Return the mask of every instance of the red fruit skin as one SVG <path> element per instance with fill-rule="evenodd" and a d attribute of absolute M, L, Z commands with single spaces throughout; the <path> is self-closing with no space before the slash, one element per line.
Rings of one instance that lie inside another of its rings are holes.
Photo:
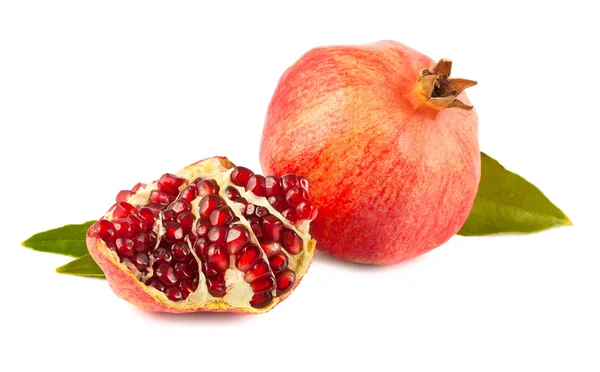
<path fill-rule="evenodd" d="M 150 288 L 141 282 L 125 267 L 120 263 L 117 255 L 108 249 L 104 242 L 97 236 L 92 236 L 93 224 L 86 234 L 86 244 L 90 255 L 102 270 L 113 292 L 119 297 L 135 305 L 145 311 L 175 313 L 206 312 L 223 312 L 256 314 L 268 312 L 285 299 L 296 289 L 303 277 L 298 278 L 290 291 L 283 295 L 275 298 L 269 306 L 260 309 L 248 308 L 242 309 L 233 307 L 220 303 L 213 303 L 203 307 L 199 307 L 187 301 L 177 302 L 172 302 L 163 294 Z M 201 160 L 187 167 L 191 167 L 203 163 L 218 160 L 224 168 L 230 168 L 234 166 L 226 157 L 214 157 Z M 310 240 L 310 250 L 314 252 L 316 241 Z"/>
<path fill-rule="evenodd" d="M 388 265 L 424 253 L 444 243 L 462 227 L 471 210 L 480 178 L 480 155 L 478 141 L 478 121 L 476 112 L 453 108 L 441 110 L 430 105 L 414 91 L 420 70 L 435 66 L 435 61 L 395 41 L 383 41 L 366 45 L 321 47 L 309 51 L 283 74 L 268 108 L 260 150 L 260 161 L 264 173 L 280 175 L 290 173 L 306 176 L 311 183 L 311 200 L 319 209 L 319 214 L 311 226 L 311 234 L 319 243 L 319 249 L 346 260 L 362 263 Z M 464 91 L 458 97 L 463 103 L 470 104 Z"/>

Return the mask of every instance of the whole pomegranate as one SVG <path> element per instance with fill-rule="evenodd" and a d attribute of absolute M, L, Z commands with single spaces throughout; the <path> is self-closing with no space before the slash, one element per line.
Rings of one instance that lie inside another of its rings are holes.
<path fill-rule="evenodd" d="M 319 249 L 346 260 L 372 264 L 392 264 L 428 251 L 444 243 L 460 229 L 470 212 L 477 191 L 480 175 L 480 154 L 478 144 L 478 119 L 463 90 L 477 83 L 471 80 L 450 78 L 451 61 L 444 59 L 437 63 L 426 56 L 398 42 L 383 41 L 365 45 L 321 47 L 309 51 L 283 74 L 268 107 L 260 151 L 260 159 L 263 172 L 271 174 L 295 173 L 311 179 L 311 198 L 319 208 L 319 215 L 311 227 L 311 233 L 319 242 Z"/>
<path fill-rule="evenodd" d="M 236 167 L 225 158 L 216 157 L 195 163 L 174 174 L 166 173 L 153 183 L 136 185 L 132 190 L 118 192 L 117 201 L 101 219 L 89 228 L 86 241 L 90 254 L 102 269 L 113 291 L 122 298 L 146 310 L 168 312 L 227 311 L 255 313 L 268 311 L 288 296 L 306 273 L 314 254 L 315 242 L 308 233 L 310 221 L 317 211 L 308 200 L 308 179 L 287 174 L 282 178 L 256 175 L 246 168 Z M 307 209 L 311 214 L 299 213 Z M 307 206 L 298 211 L 300 204 Z"/>

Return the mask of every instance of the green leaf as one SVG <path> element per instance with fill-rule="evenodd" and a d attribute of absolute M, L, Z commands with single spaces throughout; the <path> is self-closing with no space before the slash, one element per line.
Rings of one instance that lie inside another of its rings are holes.
<path fill-rule="evenodd" d="M 60 254 L 75 257 L 81 257 L 87 255 L 88 251 L 86 245 L 86 233 L 88 229 L 95 221 L 90 221 L 77 225 L 73 224 L 35 234 L 21 244 L 36 251 Z"/>
<path fill-rule="evenodd" d="M 104 277 L 104 274 L 100 268 L 89 254 L 88 254 L 74 260 L 64 265 L 57 268 L 56 271 L 58 273 L 78 276 L 93 277 Z"/>
<path fill-rule="evenodd" d="M 520 176 L 507 170 L 494 159 L 481 152 L 481 179 L 478 191 L 471 214 L 458 234 L 466 236 L 495 234 L 502 233 L 528 233 L 540 231 L 554 227 L 572 224 L 568 217 L 557 207 L 535 186 Z"/>

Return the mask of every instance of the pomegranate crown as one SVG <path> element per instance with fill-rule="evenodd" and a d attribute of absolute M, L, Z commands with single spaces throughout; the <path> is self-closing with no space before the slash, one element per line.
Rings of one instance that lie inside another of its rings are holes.
<path fill-rule="evenodd" d="M 439 109 L 448 108 L 458 108 L 466 110 L 471 110 L 474 106 L 468 105 L 456 98 L 463 90 L 477 84 L 477 82 L 472 80 L 456 78 L 449 78 L 451 72 L 452 64 L 451 60 L 442 58 L 432 69 L 425 69 L 420 72 L 417 84 L 420 93 L 425 97 L 427 102 Z"/>

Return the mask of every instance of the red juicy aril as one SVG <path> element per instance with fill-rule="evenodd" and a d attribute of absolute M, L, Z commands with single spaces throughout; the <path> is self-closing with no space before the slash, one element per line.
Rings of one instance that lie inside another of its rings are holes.
<path fill-rule="evenodd" d="M 236 167 L 225 158 L 211 158 L 188 166 L 176 174 L 165 174 L 156 181 L 148 184 L 138 184 L 131 190 L 123 190 L 117 194 L 117 203 L 88 231 L 87 244 L 91 255 L 103 270 L 112 288 L 117 295 L 146 310 L 167 312 L 230 311 L 255 313 L 268 311 L 289 295 L 308 269 L 314 253 L 315 242 L 308 233 L 310 221 L 316 217 L 317 211 L 308 199 L 308 179 L 292 175 L 262 177 L 243 167 Z"/>

